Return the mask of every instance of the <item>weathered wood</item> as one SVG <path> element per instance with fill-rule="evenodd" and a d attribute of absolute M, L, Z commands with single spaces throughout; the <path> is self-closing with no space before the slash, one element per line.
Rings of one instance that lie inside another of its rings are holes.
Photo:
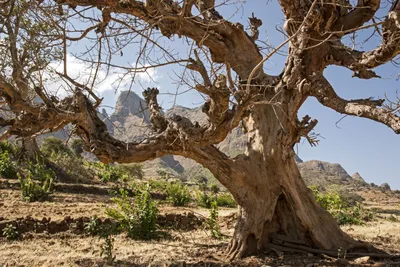
<path fill-rule="evenodd" d="M 270 232 L 269 237 L 273 239 L 277 239 L 282 241 L 287 242 L 298 244 L 305 244 L 307 243 L 303 240 L 300 240 L 296 239 L 283 235 L 275 233 L 271 233 Z"/>

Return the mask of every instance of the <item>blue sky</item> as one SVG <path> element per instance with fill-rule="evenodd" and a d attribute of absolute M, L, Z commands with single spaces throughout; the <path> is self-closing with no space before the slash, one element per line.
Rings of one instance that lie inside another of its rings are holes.
<path fill-rule="evenodd" d="M 316 159 L 341 164 L 351 175 L 357 171 L 368 182 L 379 184 L 386 182 L 394 189 L 400 189 L 400 163 L 397 158 L 400 150 L 400 136 L 384 125 L 366 119 L 347 117 L 336 123 L 344 116 L 320 105 L 315 99 L 309 98 L 299 113 L 299 118 L 307 114 L 320 121 L 314 130 L 323 137 L 317 147 L 310 147 L 307 142 L 299 144 L 296 148 L 300 157 L 304 160 Z M 330 67 L 324 73 L 341 97 L 348 99 L 368 97 L 384 97 L 386 93 L 391 98 L 395 97 L 400 84 L 394 77 L 400 74 L 400 70 L 390 63 L 376 70 L 383 79 L 363 80 L 352 78 L 352 73 L 344 68 Z M 234 5 L 217 9 L 227 18 L 233 15 L 230 20 L 234 22 L 241 22 L 246 28 L 248 24 L 247 19 L 253 11 L 256 16 L 263 20 L 263 25 L 260 29 L 260 39 L 265 41 L 267 38 L 272 45 L 277 46 L 285 40 L 284 35 L 275 29 L 283 26 L 283 15 L 277 1 L 260 1 L 250 0 L 237 10 Z M 174 103 L 174 97 L 168 93 L 175 94 L 177 85 L 171 81 L 175 76 L 174 72 L 179 72 L 183 69 L 176 66 L 162 67 L 150 73 L 154 80 L 150 80 L 143 74 L 133 86 L 132 90 L 140 95 L 143 88 L 148 86 L 159 87 L 161 92 L 160 102 L 165 109 L 170 108 Z M 191 91 L 178 96 L 176 104 L 189 107 L 200 106 L 203 102 L 203 98 L 195 91 Z M 272 74 L 278 74 L 282 71 L 285 60 L 284 56 L 275 55 L 263 66 L 266 72 Z M 115 89 L 107 89 L 112 87 L 110 82 L 102 84 L 100 92 L 105 98 L 103 106 L 114 106 L 116 98 Z M 175 37 L 173 41 L 165 39 L 159 40 L 174 48 L 176 52 L 183 56 L 187 56 L 188 46 L 184 40 Z M 134 62 L 136 58 L 135 49 L 124 51 L 124 57 L 119 61 Z M 380 38 L 372 38 L 369 42 L 358 46 L 359 49 L 372 49 L 378 45 Z M 361 43 L 371 31 L 367 30 L 359 34 L 357 40 Z M 385 7 L 378 15 L 384 15 L 389 7 Z M 186 87 L 181 87 L 180 92 L 184 91 Z M 126 88 L 126 83 L 120 90 Z M 113 112 L 109 108 L 107 112 Z"/>

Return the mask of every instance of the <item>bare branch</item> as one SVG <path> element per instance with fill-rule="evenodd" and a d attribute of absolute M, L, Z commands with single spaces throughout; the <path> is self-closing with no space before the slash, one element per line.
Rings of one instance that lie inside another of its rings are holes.
<path fill-rule="evenodd" d="M 342 114 L 344 114 L 366 118 L 382 123 L 393 129 L 394 133 L 400 134 L 400 117 L 394 114 L 391 110 L 384 108 L 377 108 L 383 105 L 384 100 L 361 99 L 353 100 L 347 100 L 343 99 L 338 96 L 333 88 L 325 78 L 321 77 L 314 82 L 314 88 L 311 93 L 320 103 Z"/>

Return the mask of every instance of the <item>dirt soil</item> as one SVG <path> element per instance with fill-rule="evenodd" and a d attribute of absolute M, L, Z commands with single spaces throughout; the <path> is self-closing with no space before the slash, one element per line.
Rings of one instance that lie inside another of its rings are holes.
<path fill-rule="evenodd" d="M 211 239 L 209 232 L 202 227 L 190 231 L 184 230 L 169 230 L 169 238 L 146 242 L 129 239 L 123 234 L 115 236 L 113 255 L 117 256 L 115 266 L 304 266 L 308 267 L 317 266 L 400 266 L 400 262 L 385 261 L 368 258 L 362 258 L 355 261 L 350 261 L 324 256 L 317 256 L 310 254 L 282 254 L 278 251 L 271 251 L 267 254 L 250 257 L 233 262 L 226 262 L 224 258 L 224 252 L 233 232 L 235 209 L 219 209 L 221 231 L 226 236 L 220 240 Z M 66 231 L 54 234 L 26 232 L 20 241 L 8 241 L 0 236 L 0 266 L 109 266 L 100 256 L 101 247 L 105 243 L 104 239 Z M 16 189 L 0 189 L 0 221 L 13 220 L 29 216 L 40 220 L 44 217 L 51 217 L 52 221 L 63 220 L 68 216 L 75 218 L 96 216 L 106 218 L 104 206 L 113 206 L 108 195 L 65 193 L 55 193 L 52 202 L 34 203 L 26 203 L 21 200 L 20 191 Z M 378 220 L 366 224 L 362 226 L 344 226 L 343 229 L 353 237 L 366 241 L 391 254 L 400 254 L 400 206 L 396 203 L 390 205 L 382 201 L 374 203 L 370 201 L 368 204 L 384 212 L 378 214 Z M 163 205 L 159 208 L 162 214 L 183 213 L 193 212 L 197 217 L 208 217 L 208 210 L 196 208 L 176 208 Z M 388 216 L 394 216 L 390 222 Z"/>

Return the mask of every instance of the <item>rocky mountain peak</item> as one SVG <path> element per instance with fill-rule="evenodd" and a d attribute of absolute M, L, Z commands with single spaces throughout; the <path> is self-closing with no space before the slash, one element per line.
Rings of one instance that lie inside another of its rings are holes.
<path fill-rule="evenodd" d="M 149 113 L 146 102 L 142 99 L 139 95 L 132 91 L 124 91 L 120 93 L 120 94 L 116 102 L 115 110 L 112 116 L 116 120 L 121 121 L 119 120 L 124 120 L 127 116 L 132 115 L 147 121 L 149 120 Z"/>
<path fill-rule="evenodd" d="M 358 181 L 362 183 L 365 183 L 365 181 L 358 172 L 357 172 L 353 174 L 352 177 L 353 180 Z"/>

